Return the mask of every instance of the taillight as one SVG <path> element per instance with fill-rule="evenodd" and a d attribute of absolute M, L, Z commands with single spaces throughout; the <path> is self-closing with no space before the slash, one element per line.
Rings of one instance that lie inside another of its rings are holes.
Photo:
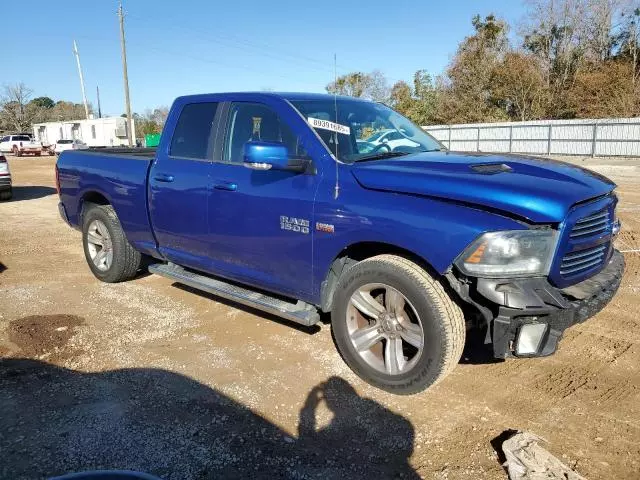
<path fill-rule="evenodd" d="M 60 186 L 59 171 L 57 163 L 55 166 L 55 182 L 56 186 L 57 194 L 60 195 Z"/>
<path fill-rule="evenodd" d="M 72 144 L 72 148 L 71 146 L 72 149 L 76 149 L 76 144 Z"/>

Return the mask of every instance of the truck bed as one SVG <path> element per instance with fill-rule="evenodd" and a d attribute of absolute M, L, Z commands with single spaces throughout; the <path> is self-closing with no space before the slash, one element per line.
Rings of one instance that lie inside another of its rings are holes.
<path fill-rule="evenodd" d="M 141 251 L 147 251 L 156 247 L 148 217 L 147 183 L 148 172 L 155 156 L 155 149 L 127 148 L 93 148 L 86 150 L 69 150 L 62 152 L 57 163 L 60 187 L 60 196 L 69 223 L 76 228 L 81 227 L 84 202 L 107 203 L 113 207 L 130 242 Z"/>

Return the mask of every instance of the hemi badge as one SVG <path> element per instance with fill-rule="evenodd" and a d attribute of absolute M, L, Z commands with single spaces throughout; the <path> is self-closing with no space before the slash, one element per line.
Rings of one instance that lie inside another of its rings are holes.
<path fill-rule="evenodd" d="M 317 222 L 316 225 L 316 230 L 328 233 L 334 233 L 335 227 L 334 229 L 334 225 L 330 224 L 323 223 Z"/>

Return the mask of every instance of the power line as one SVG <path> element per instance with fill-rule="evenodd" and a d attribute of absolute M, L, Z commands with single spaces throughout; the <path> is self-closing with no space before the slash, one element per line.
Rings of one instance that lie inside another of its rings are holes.
<path fill-rule="evenodd" d="M 179 25 L 171 24 L 166 26 L 167 28 L 182 31 L 187 31 L 196 37 L 204 41 L 247 51 L 252 51 L 256 54 L 280 60 L 290 61 L 292 60 L 301 61 L 314 64 L 314 67 L 307 66 L 307 68 L 331 74 L 334 71 L 329 63 L 318 59 L 298 54 L 289 53 L 264 42 L 253 42 L 237 37 L 233 38 L 228 36 L 223 37 L 189 27 L 183 27 Z M 149 17 L 144 18 L 130 14 L 129 17 L 145 22 L 150 21 Z M 337 66 L 337 68 L 346 72 L 348 69 L 343 66 Z"/>

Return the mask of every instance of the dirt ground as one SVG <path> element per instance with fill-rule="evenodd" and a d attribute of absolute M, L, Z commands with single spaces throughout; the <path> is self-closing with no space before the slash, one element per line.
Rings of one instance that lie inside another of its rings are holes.
<path fill-rule="evenodd" d="M 58 216 L 52 158 L 9 158 L 15 186 L 15 199 L 0 206 L 0 479 L 34 478 L 96 468 L 123 468 L 141 470 L 167 478 L 463 478 L 504 479 L 505 474 L 493 445 L 507 430 L 528 430 L 548 440 L 547 448 L 588 479 L 640 479 L 640 225 L 640 161 L 576 160 L 618 182 L 623 230 L 617 246 L 626 252 L 627 269 L 621 289 L 612 303 L 596 317 L 567 331 L 557 354 L 549 358 L 492 362 L 477 345 L 467 350 L 455 372 L 427 393 L 400 398 L 369 387 L 350 372 L 334 348 L 328 324 L 308 330 L 176 285 L 151 274 L 120 285 L 97 282 L 86 266 L 79 233 L 66 226 Z"/>

